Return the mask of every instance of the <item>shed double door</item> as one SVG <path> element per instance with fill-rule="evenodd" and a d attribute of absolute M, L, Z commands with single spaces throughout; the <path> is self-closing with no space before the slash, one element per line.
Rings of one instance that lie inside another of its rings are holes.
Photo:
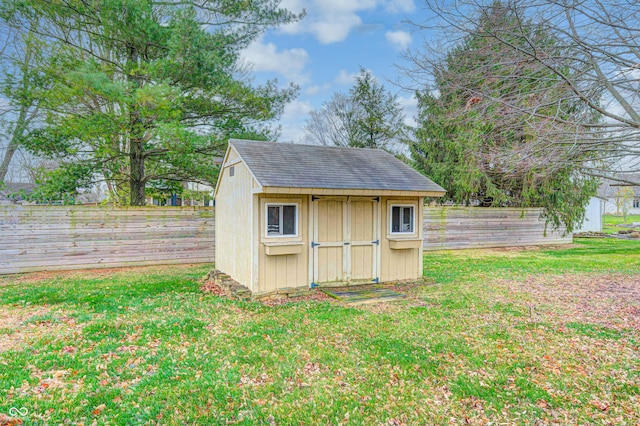
<path fill-rule="evenodd" d="M 312 199 L 312 237 L 313 285 L 334 285 L 378 282 L 378 250 L 379 246 L 378 227 L 378 198 L 366 197 L 314 197 Z"/>

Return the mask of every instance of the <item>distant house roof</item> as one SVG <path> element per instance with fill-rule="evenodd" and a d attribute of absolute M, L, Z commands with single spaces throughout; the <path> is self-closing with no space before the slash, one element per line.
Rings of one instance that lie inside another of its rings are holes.
<path fill-rule="evenodd" d="M 621 188 L 627 187 L 631 187 L 634 192 L 634 197 L 640 197 L 640 186 L 632 185 L 622 182 L 609 179 L 603 179 L 600 186 L 598 190 L 598 197 L 607 199 L 608 198 L 615 198 Z M 618 177 L 624 181 L 640 182 L 640 174 L 625 174 Z"/>
<path fill-rule="evenodd" d="M 236 150 L 261 186 L 266 187 L 279 187 L 380 190 L 393 191 L 410 191 L 431 192 L 445 194 L 444 189 L 426 177 L 385 151 L 376 149 L 334 147 L 296 144 L 274 143 L 240 140 L 230 140 L 230 144 Z"/>
<path fill-rule="evenodd" d="M 35 185 L 30 183 L 9 182 L 5 182 L 4 185 L 0 185 L 0 203 L 5 204 L 10 204 L 19 202 L 23 200 L 21 193 L 23 191 L 27 193 L 31 192 L 35 189 Z"/>

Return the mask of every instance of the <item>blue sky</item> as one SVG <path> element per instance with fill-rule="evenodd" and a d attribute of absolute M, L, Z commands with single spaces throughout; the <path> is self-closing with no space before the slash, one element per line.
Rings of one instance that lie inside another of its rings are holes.
<path fill-rule="evenodd" d="M 402 51 L 420 46 L 422 38 L 406 20 L 421 22 L 426 19 L 426 12 L 420 0 L 333 0 L 283 0 L 281 5 L 294 12 L 306 10 L 307 14 L 302 21 L 273 30 L 251 44 L 243 55 L 245 60 L 252 64 L 256 82 L 276 77 L 281 84 L 293 82 L 301 87 L 299 98 L 287 106 L 280 122 L 282 129 L 280 141 L 299 141 L 303 134 L 302 127 L 310 111 L 319 107 L 336 91 L 346 92 L 352 85 L 361 65 L 367 69 L 390 90 L 396 92 L 410 122 L 415 111 L 415 101 L 410 93 L 402 92 L 390 82 L 396 79 L 398 72 L 394 64 L 402 63 Z"/>

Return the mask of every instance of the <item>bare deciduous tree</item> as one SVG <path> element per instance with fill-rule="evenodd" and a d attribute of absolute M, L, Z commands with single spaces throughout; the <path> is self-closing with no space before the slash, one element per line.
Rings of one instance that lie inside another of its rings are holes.
<path fill-rule="evenodd" d="M 356 79 L 356 83 L 350 90 L 349 94 L 335 93 L 318 111 L 312 111 L 304 127 L 306 140 L 313 144 L 390 149 L 406 136 L 405 116 L 398 102 L 397 96 L 391 93 L 366 70 L 361 68 L 360 73 Z"/>
<path fill-rule="evenodd" d="M 333 146 L 350 146 L 358 136 L 355 107 L 350 97 L 342 93 L 334 93 L 330 99 L 318 110 L 311 111 L 309 118 L 306 122 L 304 127 L 306 140 L 313 144 Z"/>
<path fill-rule="evenodd" d="M 630 174 L 640 170 L 640 5 L 636 0 L 605 1 L 601 0 L 506 0 L 501 4 L 512 10 L 516 19 L 507 27 L 476 26 L 478 20 L 489 16 L 478 16 L 478 12 L 488 11 L 495 1 L 473 0 L 426 0 L 426 5 L 436 16 L 431 22 L 413 23 L 418 31 L 443 31 L 440 45 L 427 44 L 424 50 L 407 53 L 411 64 L 403 69 L 415 87 L 427 92 L 436 88 L 442 91 L 433 78 L 441 66 L 444 54 L 467 37 L 476 36 L 503 53 L 500 60 L 487 62 L 470 71 L 492 84 L 465 88 L 468 78 L 450 79 L 451 90 L 468 93 L 467 107 L 461 114 L 488 108 L 498 108 L 507 116 L 515 114 L 528 120 L 533 131 L 524 151 L 512 151 L 513 157 L 504 159 L 516 164 L 526 157 L 543 159 L 549 164 L 557 163 L 560 167 L 576 158 L 583 173 L 635 184 Z M 525 67 L 544 70 L 550 76 L 545 84 L 536 84 L 536 91 L 514 91 L 508 96 L 495 96 L 495 86 L 501 84 L 509 85 L 515 75 L 502 72 L 508 66 L 515 72 Z M 539 37 L 541 32 L 553 36 L 553 44 Z M 533 32 L 527 22 L 535 22 L 537 31 Z M 577 107 L 581 109 L 581 113 L 568 109 Z"/>
<path fill-rule="evenodd" d="M 38 49 L 34 42 L 29 31 L 22 31 L 14 27 L 7 26 L 2 29 L 2 48 L 0 52 L 0 98 L 0 115 L 1 119 L 0 123 L 2 143 L 5 149 L 0 164 L 0 182 L 4 182 L 15 154 L 19 151 L 21 142 L 28 134 L 33 125 L 37 120 L 41 111 L 36 92 L 37 87 L 42 84 L 43 80 L 37 71 L 32 70 L 38 57 L 45 52 Z"/>

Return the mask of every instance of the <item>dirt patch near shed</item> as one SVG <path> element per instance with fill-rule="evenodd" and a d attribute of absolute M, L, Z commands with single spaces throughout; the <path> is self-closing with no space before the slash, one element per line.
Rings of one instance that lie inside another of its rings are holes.
<path fill-rule="evenodd" d="M 608 274 L 567 274 L 559 276 L 530 276 L 523 281 L 496 280 L 495 285 L 507 287 L 507 295 L 503 301 L 520 300 L 529 306 L 531 316 L 543 320 L 548 317 L 567 323 L 578 322 L 596 324 L 610 328 L 640 330 L 640 275 Z"/>
<path fill-rule="evenodd" d="M 278 297 L 267 299 L 261 302 L 265 305 L 270 306 L 278 306 L 285 305 L 293 303 L 310 301 L 321 302 L 334 302 L 336 300 L 319 291 L 314 291 L 307 294 L 293 297 Z"/>
<path fill-rule="evenodd" d="M 49 309 L 41 307 L 27 308 L 23 307 L 19 308 L 13 307 L 0 306 L 0 352 L 3 352 L 21 348 L 34 340 L 44 337 L 50 338 L 51 336 L 64 335 L 73 331 L 77 326 L 76 320 L 65 315 L 58 311 L 52 313 Z"/>

